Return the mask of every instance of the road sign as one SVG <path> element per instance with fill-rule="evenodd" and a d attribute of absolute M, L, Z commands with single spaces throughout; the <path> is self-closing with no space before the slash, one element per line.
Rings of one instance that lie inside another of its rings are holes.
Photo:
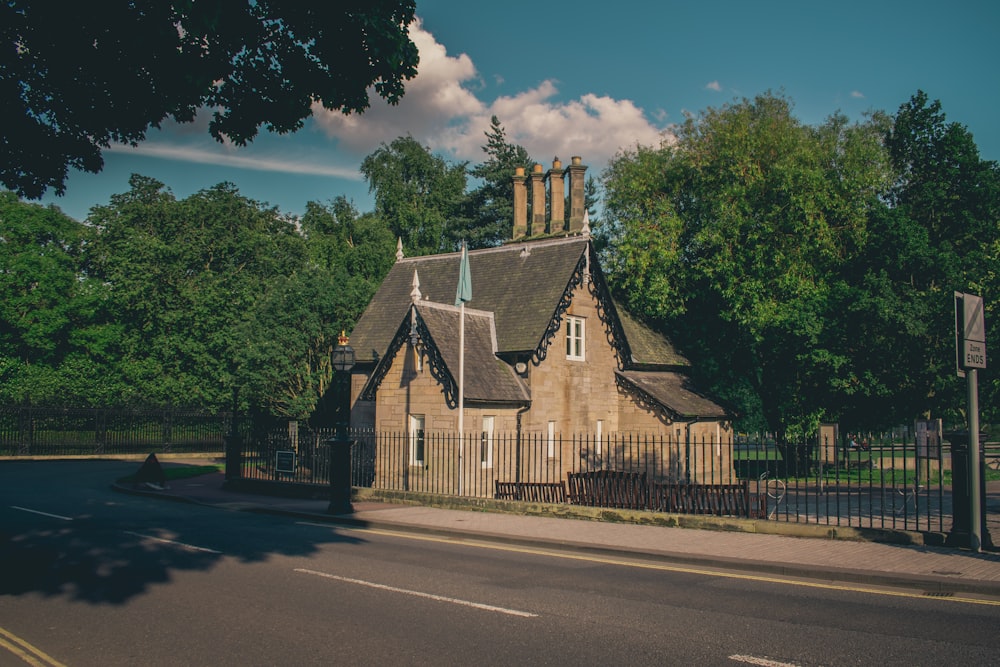
<path fill-rule="evenodd" d="M 983 302 L 982 297 L 975 295 L 955 292 L 956 363 L 959 377 L 965 377 L 965 369 L 986 368 L 986 338 Z"/>
<path fill-rule="evenodd" d="M 963 364 L 964 368 L 986 368 L 986 350 L 985 343 L 977 341 L 965 340 L 963 343 Z"/>
<path fill-rule="evenodd" d="M 963 339 L 971 341 L 985 342 L 985 328 L 983 308 L 983 301 L 981 297 L 964 293 L 963 298 L 963 312 L 964 318 Z"/>

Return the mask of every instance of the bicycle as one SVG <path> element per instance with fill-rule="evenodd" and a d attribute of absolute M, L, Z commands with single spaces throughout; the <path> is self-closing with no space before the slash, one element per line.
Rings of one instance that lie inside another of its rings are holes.
<path fill-rule="evenodd" d="M 924 490 L 925 486 L 916 482 L 911 485 L 902 485 L 893 487 L 892 502 L 891 508 L 894 515 L 898 515 L 906 513 L 915 514 L 918 510 L 918 494 Z M 912 509 L 907 511 L 908 506 L 910 506 L 912 500 Z"/>
<path fill-rule="evenodd" d="M 767 519 L 773 519 L 777 512 L 778 508 L 785 497 L 787 492 L 787 487 L 784 481 L 775 477 L 770 477 L 769 471 L 764 471 L 759 477 L 759 482 L 763 487 L 765 495 L 768 498 L 767 505 L 771 506 L 771 500 L 775 501 L 772 508 L 768 510 Z"/>

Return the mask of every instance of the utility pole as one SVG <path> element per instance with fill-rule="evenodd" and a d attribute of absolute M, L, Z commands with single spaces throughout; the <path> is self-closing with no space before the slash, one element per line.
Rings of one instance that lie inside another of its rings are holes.
<path fill-rule="evenodd" d="M 957 372 L 959 376 L 965 376 L 967 383 L 968 447 L 966 467 L 957 465 L 953 450 L 952 462 L 953 472 L 953 486 L 956 490 L 962 486 L 962 476 L 968 490 L 968 547 L 975 552 L 982 552 L 984 533 L 982 488 L 983 489 L 978 397 L 978 369 L 986 369 L 986 344 L 983 299 L 979 296 L 955 291 L 956 353 Z M 960 515 L 956 506 L 956 525 Z M 961 499 L 957 496 L 953 499 L 957 502 Z M 958 531 L 965 527 L 955 526 Z M 990 541 L 988 533 L 985 538 Z"/>

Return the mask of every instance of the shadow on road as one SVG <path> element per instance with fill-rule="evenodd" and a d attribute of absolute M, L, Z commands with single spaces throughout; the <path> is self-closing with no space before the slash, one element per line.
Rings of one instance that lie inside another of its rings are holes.
<path fill-rule="evenodd" d="M 38 595 L 57 596 L 93 604 L 122 604 L 158 584 L 166 584 L 181 571 L 208 571 L 230 558 L 242 562 L 259 562 L 275 556 L 312 556 L 327 544 L 356 544 L 364 541 L 331 526 L 328 531 L 307 530 L 285 517 L 265 516 L 120 494 L 112 491 L 109 484 L 119 477 L 134 472 L 138 463 L 111 461 L 71 461 L 21 462 L 1 461 L 0 483 L 3 501 L 0 510 L 0 596 Z"/>

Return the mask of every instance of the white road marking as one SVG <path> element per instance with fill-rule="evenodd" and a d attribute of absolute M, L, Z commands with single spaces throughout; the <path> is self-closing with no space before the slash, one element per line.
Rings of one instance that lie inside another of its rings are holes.
<path fill-rule="evenodd" d="M 701 575 L 713 577 L 769 583 L 801 587 L 850 592 L 949 603 L 959 603 L 990 606 L 1000 606 L 1000 600 L 987 598 L 974 598 L 957 595 L 945 597 L 928 597 L 927 593 L 876 588 L 860 585 L 834 584 L 785 578 L 778 576 L 747 574 L 687 566 L 641 561 L 642 555 L 637 553 L 633 559 L 597 556 L 583 553 L 572 553 L 555 548 L 549 549 L 503 544 L 466 537 L 444 537 L 418 534 L 399 530 L 339 526 L 338 530 L 362 532 L 411 540 L 434 542 L 467 547 L 528 554 L 541 556 L 638 568 Z M 302 525 L 330 528 L 331 524 L 297 522 Z"/>
<path fill-rule="evenodd" d="M 437 601 L 444 602 L 516 616 L 529 618 L 538 616 L 538 614 L 480 603 L 400 588 L 368 581 L 350 578 L 307 569 L 297 568 L 293 571 L 368 587 Z"/>
<path fill-rule="evenodd" d="M 734 661 L 746 663 L 763 667 L 797 667 L 796 663 L 787 663 L 756 656 L 742 655 L 729 655 L 729 659 Z"/>
<path fill-rule="evenodd" d="M 13 509 L 36 514 L 46 516 L 52 518 L 59 519 L 65 521 L 72 521 L 74 518 L 49 513 L 37 510 L 16 506 L 9 506 Z"/>
<path fill-rule="evenodd" d="M 134 532 L 130 531 L 123 531 L 127 534 L 141 538 L 182 547 L 191 550 L 215 554 L 222 554 L 222 552 L 212 549 L 189 544 L 181 542 Z"/>

